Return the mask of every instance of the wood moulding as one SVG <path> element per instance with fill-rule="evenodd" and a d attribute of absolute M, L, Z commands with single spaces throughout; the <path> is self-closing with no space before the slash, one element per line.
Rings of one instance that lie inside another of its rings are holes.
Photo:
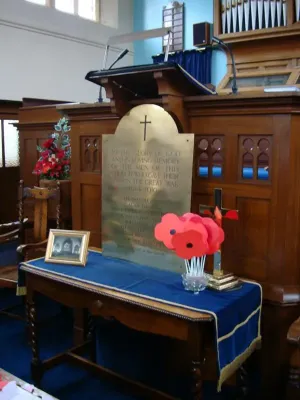
<path fill-rule="evenodd" d="M 22 104 L 21 102 L 15 101 L 6 101 L 0 100 L 0 119 L 17 119 L 18 117 L 18 111 Z"/>
<path fill-rule="evenodd" d="M 106 102 L 100 103 L 96 103 L 84 104 L 79 104 L 77 103 L 65 105 L 60 105 L 56 107 L 57 111 L 62 115 L 67 115 L 71 117 L 73 121 L 78 120 L 82 121 L 93 120 L 93 121 L 109 119 L 119 119 L 119 117 L 113 110 L 114 106 L 110 102 Z"/>
<path fill-rule="evenodd" d="M 184 98 L 184 103 L 189 117 L 209 115 L 230 115 L 277 114 L 286 114 L 299 113 L 300 99 L 300 94 L 296 93 L 259 93 L 239 93 L 235 95 L 230 94 L 222 96 L 190 96 Z"/>
<path fill-rule="evenodd" d="M 227 34 L 218 34 L 218 37 L 226 43 L 235 43 L 255 41 L 270 39 L 274 39 L 276 40 L 279 38 L 286 37 L 290 38 L 293 36 L 299 37 L 300 33 L 300 24 L 295 24 L 287 27 L 281 27 L 255 30 L 244 32 L 235 33 Z"/>

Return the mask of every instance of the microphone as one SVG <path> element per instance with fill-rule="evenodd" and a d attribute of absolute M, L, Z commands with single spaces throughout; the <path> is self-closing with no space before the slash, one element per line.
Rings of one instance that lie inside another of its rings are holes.
<path fill-rule="evenodd" d="M 129 51 L 130 50 L 126 49 L 122 51 L 116 59 L 110 66 L 108 69 L 108 70 L 112 69 L 112 67 L 126 55 Z M 101 102 L 103 102 L 102 93 L 102 86 L 100 86 L 99 95 L 98 101 Z"/>
<path fill-rule="evenodd" d="M 230 46 L 229 46 L 224 42 L 220 39 L 214 36 L 212 36 L 212 42 L 214 42 L 218 44 L 220 46 L 228 50 L 229 53 L 231 58 L 232 64 L 233 79 L 232 82 L 232 93 L 235 94 L 238 92 L 237 82 L 236 75 L 236 69 L 235 62 L 232 50 Z"/>
<path fill-rule="evenodd" d="M 114 65 L 126 55 L 129 51 L 130 50 L 127 49 L 123 50 L 117 58 L 111 65 L 108 69 L 110 70 Z"/>

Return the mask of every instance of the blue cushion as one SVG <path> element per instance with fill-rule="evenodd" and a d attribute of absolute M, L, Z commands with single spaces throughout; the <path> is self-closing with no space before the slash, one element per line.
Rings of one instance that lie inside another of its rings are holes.
<path fill-rule="evenodd" d="M 0 267 L 2 266 L 17 265 L 18 263 L 18 259 L 17 248 L 21 242 L 17 239 L 6 243 L 0 244 Z"/>

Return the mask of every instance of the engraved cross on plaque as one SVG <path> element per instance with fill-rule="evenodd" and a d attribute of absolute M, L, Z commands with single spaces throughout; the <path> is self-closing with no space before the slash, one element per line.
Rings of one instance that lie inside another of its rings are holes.
<path fill-rule="evenodd" d="M 217 187 L 214 191 L 214 206 L 203 205 L 199 205 L 199 214 L 213 217 L 215 216 L 220 227 L 222 223 L 222 217 L 230 219 L 238 220 L 238 210 L 234 210 L 228 209 L 222 207 L 222 189 Z M 219 276 L 223 275 L 221 260 L 221 248 L 218 252 L 214 253 L 213 272 L 214 276 Z"/>
<path fill-rule="evenodd" d="M 151 124 L 151 121 L 147 121 L 147 115 L 145 115 L 145 117 L 144 121 L 140 121 L 140 124 L 144 124 L 144 141 L 146 141 L 147 128 L 147 124 Z"/>

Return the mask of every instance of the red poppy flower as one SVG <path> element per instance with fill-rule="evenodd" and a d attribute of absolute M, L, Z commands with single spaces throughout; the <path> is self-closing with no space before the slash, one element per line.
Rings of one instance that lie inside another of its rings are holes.
<path fill-rule="evenodd" d="M 189 260 L 194 257 L 201 257 L 207 253 L 208 247 L 207 241 L 199 231 L 188 230 L 190 231 L 175 234 L 172 240 L 172 244 L 178 257 Z"/>
<path fill-rule="evenodd" d="M 200 222 L 202 219 L 202 217 L 200 215 L 192 213 L 186 213 L 182 215 L 182 217 L 184 220 L 196 222 Z"/>
<path fill-rule="evenodd" d="M 192 218 L 188 221 L 185 221 L 184 226 L 184 232 L 192 231 L 196 231 L 200 233 L 202 236 L 203 240 L 206 240 L 207 242 L 208 234 L 206 228 L 203 224 L 202 221 L 203 220 L 202 217 L 200 221 L 196 219 L 197 222 L 193 222 L 194 218 Z"/>
<path fill-rule="evenodd" d="M 170 213 L 168 213 L 163 216 L 160 223 L 158 223 L 155 227 L 154 234 L 156 239 L 159 241 L 163 242 L 165 246 L 169 249 L 174 249 L 173 245 L 172 244 L 172 239 L 174 235 L 180 232 L 183 232 L 184 228 L 184 221 L 181 220 L 177 215 Z"/>
<path fill-rule="evenodd" d="M 221 244 L 224 240 L 224 238 L 225 238 L 223 229 L 213 220 L 210 218 L 204 218 L 203 217 L 202 222 L 207 231 L 208 237 L 207 239 L 208 243 L 208 250 L 207 254 L 212 254 L 219 250 Z"/>

